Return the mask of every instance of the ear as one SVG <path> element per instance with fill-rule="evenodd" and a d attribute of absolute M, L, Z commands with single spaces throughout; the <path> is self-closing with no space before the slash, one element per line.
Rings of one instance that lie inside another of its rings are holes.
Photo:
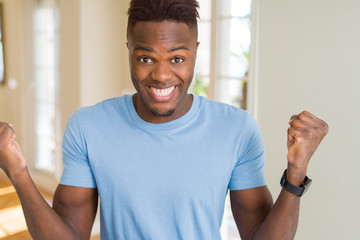
<path fill-rule="evenodd" d="M 197 57 L 197 51 L 200 44 L 200 42 L 197 42 L 196 44 L 195 53 L 195 57 Z"/>
<path fill-rule="evenodd" d="M 129 45 L 127 41 L 126 44 L 126 45 L 129 51 Z"/>

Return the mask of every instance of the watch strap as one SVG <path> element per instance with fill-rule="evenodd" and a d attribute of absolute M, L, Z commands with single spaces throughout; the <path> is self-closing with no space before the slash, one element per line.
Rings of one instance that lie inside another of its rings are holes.
<path fill-rule="evenodd" d="M 287 170 L 285 170 L 280 182 L 281 186 L 289 192 L 294 194 L 300 197 L 305 193 L 307 189 L 310 185 L 312 181 L 311 179 L 310 179 L 306 176 L 303 182 L 300 186 L 296 186 L 287 181 L 286 174 L 287 176 Z"/>

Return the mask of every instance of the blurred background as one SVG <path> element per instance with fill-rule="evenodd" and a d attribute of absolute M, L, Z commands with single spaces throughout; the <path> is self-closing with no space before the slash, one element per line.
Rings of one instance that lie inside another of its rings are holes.
<path fill-rule="evenodd" d="M 280 190 L 279 180 L 286 165 L 286 133 L 290 116 L 306 109 L 329 123 L 330 132 L 312 159 L 308 174 L 313 180 L 310 190 L 302 199 L 299 227 L 295 240 L 320 239 L 360 239 L 358 216 L 360 212 L 360 181 L 358 177 L 359 157 L 356 151 L 360 146 L 360 105 L 360 15 L 360 1 L 354 0 L 301 0 L 200 0 L 199 40 L 200 44 L 195 74 L 191 88 L 193 93 L 234 105 L 247 110 L 257 119 L 264 136 L 266 148 L 266 179 L 275 200 Z M 50 204 L 62 171 L 61 148 L 63 130 L 70 114 L 80 107 L 91 105 L 108 98 L 134 93 L 129 73 L 126 33 L 128 0 L 1 0 L 0 28 L 0 120 L 13 123 L 17 131 L 18 139 L 35 182 Z M 0 239 L 30 239 L 15 192 L 0 169 Z M 224 240 L 239 239 L 227 201 L 221 232 Z M 99 221 L 97 217 L 93 231 L 94 239 L 98 239 Z"/>

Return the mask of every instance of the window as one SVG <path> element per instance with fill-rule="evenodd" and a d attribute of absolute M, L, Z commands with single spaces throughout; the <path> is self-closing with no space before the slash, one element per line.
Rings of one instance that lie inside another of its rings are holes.
<path fill-rule="evenodd" d="M 59 106 L 58 93 L 59 89 L 58 85 L 59 77 L 59 44 L 58 40 L 59 32 L 59 25 L 57 0 L 34 0 L 33 17 L 33 40 L 33 79 L 34 91 L 33 95 L 34 111 L 34 128 L 35 150 L 33 165 L 32 167 L 37 171 L 51 176 L 55 176 L 58 161 L 59 138 L 58 129 L 59 123 L 58 118 Z"/>
<path fill-rule="evenodd" d="M 194 93 L 205 96 L 246 109 L 246 91 L 249 60 L 249 54 L 251 38 L 250 22 L 251 4 L 251 0 L 199 0 L 200 6 L 199 37 L 200 44 L 192 89 Z"/>
<path fill-rule="evenodd" d="M 251 38 L 251 25 L 250 16 L 252 5 L 252 0 L 198 0 L 200 5 L 199 38 L 200 45 L 198 50 L 196 67 L 192 87 L 192 91 L 196 94 L 204 96 L 245 109 L 247 108 L 246 98 L 249 63 L 249 57 Z M 229 197 L 227 197 L 222 225 L 221 232 L 223 240 L 232 240 L 239 239 L 238 231 L 231 212 Z"/>
<path fill-rule="evenodd" d="M 209 94 L 208 88 L 209 89 L 211 74 L 211 61 L 212 55 L 211 51 L 212 47 L 212 42 L 210 41 L 212 28 L 212 15 L 211 0 L 199 0 L 200 7 L 199 11 L 200 17 L 198 24 L 198 40 L 200 43 L 199 48 L 197 54 L 197 60 L 195 68 L 195 74 L 191 89 L 194 93 L 198 95 L 207 97 Z"/>

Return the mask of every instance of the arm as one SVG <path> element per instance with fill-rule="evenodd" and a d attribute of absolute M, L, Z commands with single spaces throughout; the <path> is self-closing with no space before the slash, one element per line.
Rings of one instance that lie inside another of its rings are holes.
<path fill-rule="evenodd" d="M 285 239 L 293 239 L 295 235 L 298 221 L 300 198 L 290 193 L 283 189 L 274 205 L 269 191 L 267 187 L 261 187 L 244 190 L 236 190 L 230 192 L 231 204 L 233 215 L 241 236 L 241 239 L 245 240 L 266 239 L 274 239 L 278 240 Z"/>
<path fill-rule="evenodd" d="M 0 122 L 0 166 L 5 172 L 14 186 L 20 199 L 30 234 L 35 239 L 55 239 L 89 239 L 92 225 L 95 217 L 97 206 L 97 193 L 96 189 L 86 188 L 79 188 L 60 185 L 56 191 L 54 199 L 54 208 L 50 207 L 38 191 L 32 181 L 26 166 L 26 162 L 15 140 L 16 135 L 11 125 Z"/>
<path fill-rule="evenodd" d="M 257 229 L 261 224 L 264 220 L 270 211 L 273 205 L 273 200 L 269 191 L 267 187 L 266 186 L 262 187 L 254 188 L 242 190 L 234 190 L 230 191 L 230 198 L 233 215 L 235 221 L 241 237 L 241 239 L 246 240 L 252 239 L 252 237 Z"/>
<path fill-rule="evenodd" d="M 272 199 L 267 187 L 261 187 L 252 189 L 231 191 L 230 194 L 233 214 L 242 239 L 250 240 L 267 239 L 285 240 L 294 238 L 298 224 L 300 197 L 288 192 L 283 188 L 275 203 L 272 207 Z M 328 125 L 323 121 L 308 112 L 302 112 L 301 114 L 292 116 L 289 122 L 290 126 L 288 130 L 288 158 L 287 177 L 288 181 L 294 185 L 300 186 L 306 175 L 309 160 L 328 131 Z"/>

